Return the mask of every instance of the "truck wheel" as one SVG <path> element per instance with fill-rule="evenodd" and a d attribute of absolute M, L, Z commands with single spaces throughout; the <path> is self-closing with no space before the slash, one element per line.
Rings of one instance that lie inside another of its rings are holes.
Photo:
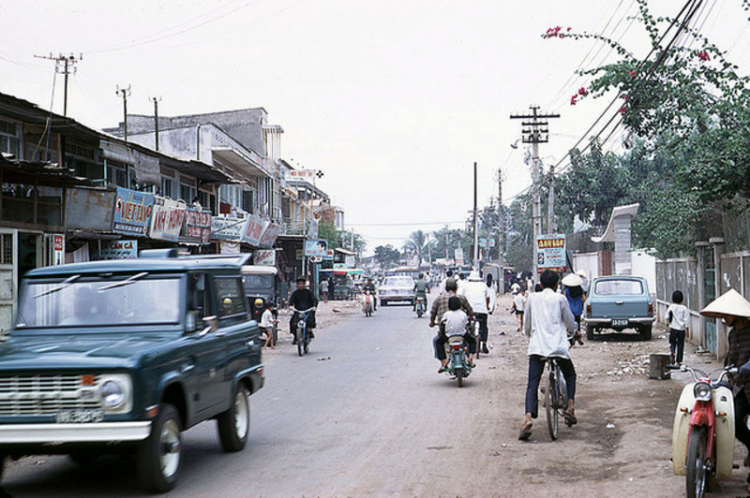
<path fill-rule="evenodd" d="M 590 341 L 591 340 L 593 340 L 594 336 L 594 327 L 591 325 L 586 325 L 586 339 Z"/>
<path fill-rule="evenodd" d="M 69 458 L 75 463 L 79 465 L 84 466 L 88 465 L 92 463 L 98 459 L 100 455 L 92 453 L 84 452 L 77 452 L 69 454 Z"/>
<path fill-rule="evenodd" d="M 640 331 L 640 335 L 642 340 L 647 341 L 651 340 L 652 336 L 652 326 L 650 325 L 646 325 L 642 327 Z"/>
<path fill-rule="evenodd" d="M 217 425 L 221 443 L 225 452 L 235 452 L 240 451 L 245 447 L 248 437 L 251 419 L 250 410 L 249 391 L 244 385 L 240 384 L 236 390 L 233 404 L 229 409 L 222 413 L 217 418 Z"/>
<path fill-rule="evenodd" d="M 0 454 L 0 481 L 1 481 L 4 469 L 6 457 L 5 455 Z"/>
<path fill-rule="evenodd" d="M 180 473 L 182 449 L 181 432 L 181 422 L 176 408 L 172 404 L 165 403 L 160 406 L 158 415 L 152 427 L 150 436 L 141 445 L 138 453 L 138 471 L 140 480 L 144 488 L 155 493 L 165 493 L 173 488 Z"/>

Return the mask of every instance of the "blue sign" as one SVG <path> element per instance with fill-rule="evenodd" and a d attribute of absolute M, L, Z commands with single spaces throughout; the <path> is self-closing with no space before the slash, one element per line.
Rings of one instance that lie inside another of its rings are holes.
<path fill-rule="evenodd" d="M 114 223 L 113 232 L 129 235 L 146 236 L 150 225 L 154 202 L 154 198 L 153 194 L 126 189 L 118 187 L 115 203 L 114 214 Z"/>

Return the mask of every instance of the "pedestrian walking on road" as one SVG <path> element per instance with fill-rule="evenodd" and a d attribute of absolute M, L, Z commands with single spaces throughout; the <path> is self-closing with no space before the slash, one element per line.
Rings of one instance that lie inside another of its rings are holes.
<path fill-rule="evenodd" d="M 526 300 L 526 296 L 523 290 L 520 290 L 514 297 L 511 312 L 515 314 L 517 322 L 517 329 L 520 333 L 524 328 L 524 315 Z"/>
<path fill-rule="evenodd" d="M 669 306 L 667 311 L 666 320 L 669 326 L 670 359 L 672 364 L 682 365 L 684 345 L 689 317 L 689 312 L 686 306 L 682 304 L 684 296 L 681 291 L 677 290 L 673 292 L 672 298 L 673 304 Z"/>
<path fill-rule="evenodd" d="M 320 284 L 320 289 L 322 297 L 325 303 L 329 302 L 328 301 L 328 291 L 329 285 L 328 280 L 324 279 L 323 279 Z"/>
<path fill-rule="evenodd" d="M 576 331 L 576 324 L 565 297 L 557 293 L 558 275 L 553 271 L 545 270 L 540 277 L 543 290 L 530 295 L 526 303 L 524 331 L 529 338 L 528 355 L 529 362 L 528 371 L 528 380 L 525 399 L 525 420 L 519 436 L 520 440 L 526 441 L 531 437 L 532 420 L 538 417 L 538 389 L 547 358 L 556 357 L 567 385 L 568 405 L 564 415 L 567 423 L 571 425 L 577 423 L 574 411 L 574 403 L 576 384 L 576 375 L 573 363 L 570 359 L 568 333 Z"/>

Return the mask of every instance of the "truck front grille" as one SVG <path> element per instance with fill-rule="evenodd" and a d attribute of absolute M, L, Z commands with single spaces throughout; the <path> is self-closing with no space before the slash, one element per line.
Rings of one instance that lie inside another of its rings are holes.
<path fill-rule="evenodd" d="M 94 379 L 93 385 L 83 386 L 81 375 L 35 375 L 33 376 L 0 376 L 0 416 L 52 415 L 64 410 L 97 409 L 103 407 L 94 387 L 98 382 L 98 377 Z"/>

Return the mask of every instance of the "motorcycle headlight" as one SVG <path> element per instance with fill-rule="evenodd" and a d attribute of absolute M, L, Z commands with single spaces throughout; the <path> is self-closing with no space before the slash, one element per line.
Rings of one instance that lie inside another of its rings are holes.
<path fill-rule="evenodd" d="M 129 411 L 132 405 L 132 391 L 130 377 L 125 375 L 102 376 L 99 385 L 99 392 L 104 410 L 111 413 L 121 413 Z"/>
<path fill-rule="evenodd" d="M 712 390 L 710 385 L 706 382 L 697 382 L 695 385 L 693 390 L 696 400 L 701 401 L 710 401 L 712 397 Z"/>

